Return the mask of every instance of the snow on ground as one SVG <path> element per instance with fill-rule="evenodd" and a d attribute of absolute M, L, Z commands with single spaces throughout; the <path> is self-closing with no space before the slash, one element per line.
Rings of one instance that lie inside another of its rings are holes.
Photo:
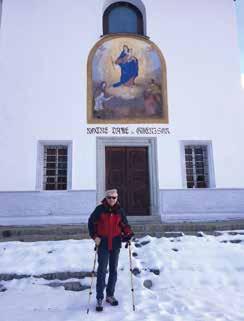
<path fill-rule="evenodd" d="M 130 321 L 202 321 L 244 321 L 244 231 L 240 231 L 243 235 L 230 235 L 226 232 L 218 237 L 206 235 L 202 237 L 188 236 L 173 238 L 156 238 L 148 236 L 139 239 L 140 243 L 144 241 L 151 241 L 140 247 L 136 247 L 137 243 L 132 243 L 132 252 L 139 254 L 132 257 L 133 267 L 138 267 L 142 272 L 136 276 L 133 275 L 136 311 L 132 311 L 131 284 L 129 266 L 129 250 L 122 247 L 118 269 L 118 278 L 115 295 L 119 301 L 119 306 L 114 307 L 105 303 L 103 312 L 99 313 L 95 311 L 95 283 L 93 283 L 93 291 L 89 314 L 86 313 L 88 300 L 88 289 L 80 292 L 67 291 L 62 287 L 54 288 L 46 286 L 50 281 L 33 277 L 18 280 L 6 281 L 0 281 L 8 290 L 0 293 L 0 321 L 71 321 L 90 320 L 113 321 L 117 320 Z M 17 242 L 10 242 L 0 243 L 0 273 L 36 274 L 66 271 L 91 271 L 94 259 L 94 244 L 92 240 L 67 240 L 63 241 L 35 242 L 31 243 Z M 143 286 L 143 281 L 150 279 L 153 283 L 152 289 L 148 289 Z M 153 274 L 149 269 L 160 269 L 160 275 Z M 90 284 L 90 278 L 81 279 L 82 284 Z M 239 243 L 223 242 L 229 240 L 243 240 Z"/>

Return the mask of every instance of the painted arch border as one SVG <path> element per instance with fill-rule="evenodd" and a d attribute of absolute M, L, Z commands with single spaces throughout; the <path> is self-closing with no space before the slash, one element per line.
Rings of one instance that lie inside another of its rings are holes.
<path fill-rule="evenodd" d="M 164 57 L 161 51 L 157 45 L 145 36 L 137 35 L 126 34 L 112 34 L 103 36 L 93 47 L 90 51 L 87 62 L 87 123 L 90 124 L 152 124 L 169 124 L 168 111 L 168 105 L 167 82 L 167 75 L 166 62 Z M 122 38 L 126 37 L 139 40 L 144 41 L 149 44 L 155 49 L 158 54 L 161 63 L 162 85 L 162 93 L 164 105 L 165 113 L 165 117 L 155 118 L 137 118 L 133 119 L 129 118 L 117 119 L 108 119 L 110 120 L 102 119 L 95 119 L 92 112 L 93 110 L 93 101 L 92 78 L 92 66 L 93 58 L 98 48 L 104 43 L 110 40 L 115 39 Z"/>

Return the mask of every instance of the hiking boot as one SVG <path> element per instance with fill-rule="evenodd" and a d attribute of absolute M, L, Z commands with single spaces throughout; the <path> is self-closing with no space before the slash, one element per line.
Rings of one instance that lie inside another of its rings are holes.
<path fill-rule="evenodd" d="M 104 300 L 100 299 L 97 299 L 96 311 L 100 311 L 98 312 L 103 311 L 103 307 L 102 302 Z"/>
<path fill-rule="evenodd" d="M 107 296 L 106 298 L 106 302 L 110 303 L 112 306 L 117 306 L 119 304 L 117 299 L 113 296 Z"/>

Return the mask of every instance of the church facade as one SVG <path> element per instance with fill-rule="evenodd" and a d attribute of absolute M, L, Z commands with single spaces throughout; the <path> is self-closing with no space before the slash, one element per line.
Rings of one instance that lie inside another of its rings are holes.
<path fill-rule="evenodd" d="M 211 1 L 143 0 L 114 1 L 110 0 L 70 1 L 68 5 L 66 1 L 2 0 L 1 5 L 0 46 L 0 148 L 0 225 L 67 224 L 86 222 L 92 210 L 103 199 L 105 189 L 118 188 L 120 200 L 130 220 L 167 222 L 178 221 L 203 221 L 224 220 L 244 218 L 244 168 L 243 135 L 244 97 L 240 82 L 239 54 L 234 4 L 232 0 Z"/>

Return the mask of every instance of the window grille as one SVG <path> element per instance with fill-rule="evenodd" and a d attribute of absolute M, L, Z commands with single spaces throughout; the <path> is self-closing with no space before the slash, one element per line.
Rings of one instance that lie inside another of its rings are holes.
<path fill-rule="evenodd" d="M 43 189 L 46 190 L 67 190 L 67 153 L 68 149 L 67 146 L 61 145 L 53 146 L 44 146 L 44 166 Z"/>
<path fill-rule="evenodd" d="M 187 188 L 208 188 L 209 186 L 209 174 L 208 153 L 208 149 L 206 145 L 185 145 L 185 160 L 186 174 Z"/>

